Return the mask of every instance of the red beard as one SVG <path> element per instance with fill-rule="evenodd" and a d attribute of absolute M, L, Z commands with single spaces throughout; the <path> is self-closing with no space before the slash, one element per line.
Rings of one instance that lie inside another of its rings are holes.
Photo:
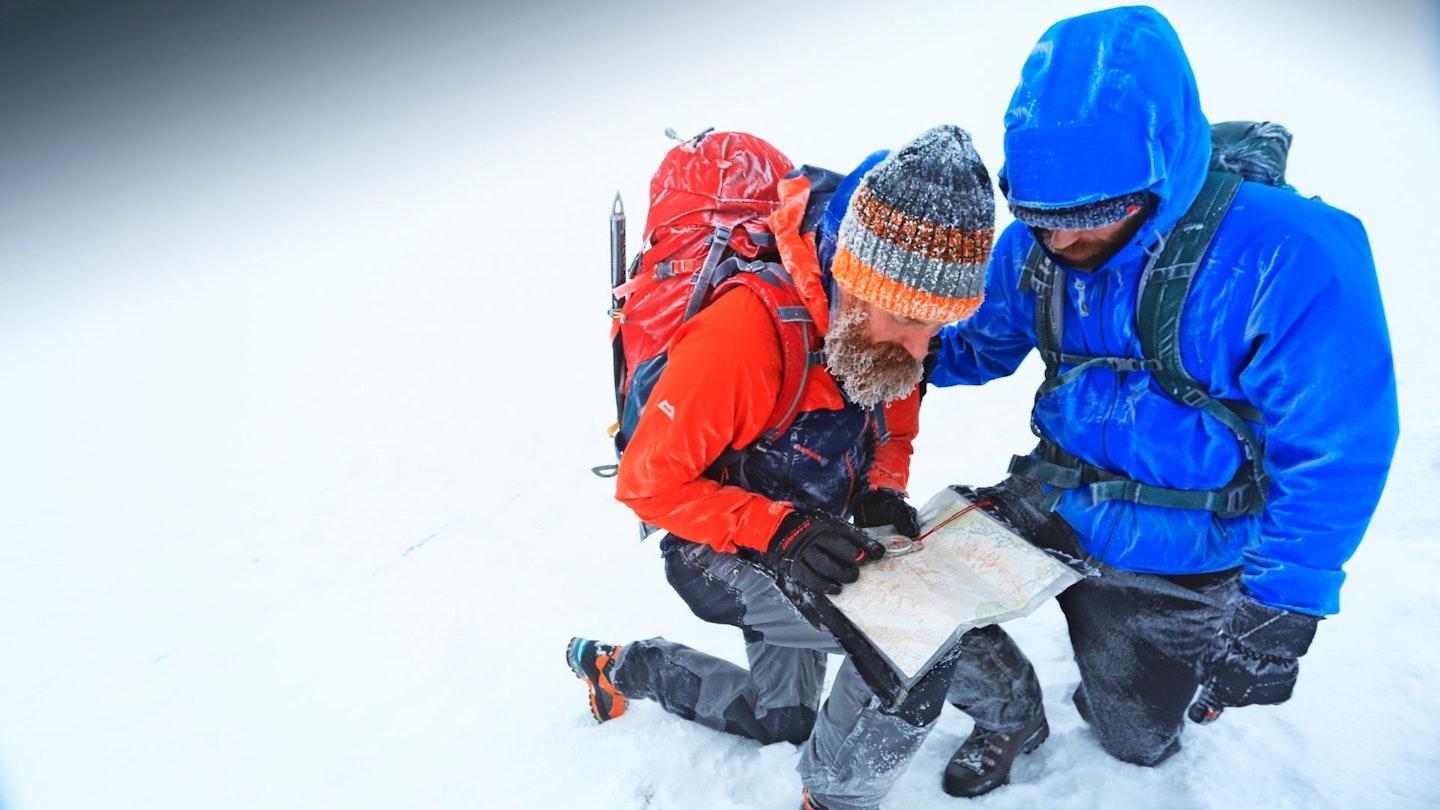
<path fill-rule="evenodd" d="M 824 342 L 827 369 L 840 381 L 850 400 L 866 407 L 903 398 L 911 393 L 922 378 L 923 364 L 897 343 L 874 343 L 868 336 L 868 312 L 856 301 L 846 301 L 834 315 Z"/>

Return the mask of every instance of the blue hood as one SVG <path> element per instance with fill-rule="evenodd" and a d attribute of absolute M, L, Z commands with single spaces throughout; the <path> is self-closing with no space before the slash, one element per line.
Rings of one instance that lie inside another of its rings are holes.
<path fill-rule="evenodd" d="M 1062 20 L 1046 31 L 1028 57 L 1005 117 L 1004 164 L 999 174 L 1000 186 L 1010 202 L 1037 209 L 1068 208 L 1147 189 L 1160 199 L 1140 233 L 1147 243 L 1171 228 L 1194 201 L 1207 175 L 1210 152 L 1210 126 L 1201 109 L 1195 78 L 1177 35 L 1163 15 L 1148 7 L 1123 7 Z"/>
<path fill-rule="evenodd" d="M 1256 182 L 1244 182 L 1196 270 L 1176 328 L 1183 366 L 1214 398 L 1245 401 L 1259 410 L 1265 467 L 1272 479 L 1263 515 L 1220 518 L 1212 513 L 1093 498 L 1087 487 L 1064 491 L 1055 507 L 1090 555 L 1122 570 L 1169 575 L 1211 573 L 1239 566 L 1247 595 L 1273 607 L 1320 616 L 1337 612 L 1344 565 L 1359 544 L 1382 493 L 1399 433 L 1395 375 L 1380 290 L 1366 232 L 1358 219 L 1322 202 Z M 1122 8 L 1066 20 L 1049 29 L 1029 57 L 1008 113 L 1002 188 L 1014 202 L 1036 207 L 1069 207 L 1147 189 L 1159 198 L 1137 238 L 1099 269 L 1075 272 L 1049 301 L 1059 304 L 1067 381 L 1040 390 L 1030 417 L 1033 430 L 1079 458 L 1146 484 L 1172 489 L 1205 490 L 1223 486 L 1245 462 L 1245 450 L 1218 418 L 1166 396 L 1151 371 L 1079 365 L 1080 356 L 1141 357 L 1136 310 L 1147 254 L 1193 203 L 1207 174 L 1211 139 L 1190 68 L 1172 28 L 1151 8 Z M 971 319 L 945 326 L 929 381 L 936 385 L 977 384 L 1014 373 L 1037 345 L 1037 290 L 1020 282 L 1036 240 L 1019 220 L 1006 228 L 992 254 L 984 303 Z"/>

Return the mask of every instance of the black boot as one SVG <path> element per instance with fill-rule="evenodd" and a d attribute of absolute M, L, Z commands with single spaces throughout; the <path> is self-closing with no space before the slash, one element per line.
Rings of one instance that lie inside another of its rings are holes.
<path fill-rule="evenodd" d="M 952 757 L 945 770 L 943 784 L 945 792 L 953 796 L 968 798 L 980 796 L 1008 783 L 1013 762 L 1019 754 L 1033 752 L 1048 736 L 1048 725 L 1042 712 L 1035 720 L 1018 730 L 1010 732 L 1001 732 L 985 729 L 977 725 Z"/>

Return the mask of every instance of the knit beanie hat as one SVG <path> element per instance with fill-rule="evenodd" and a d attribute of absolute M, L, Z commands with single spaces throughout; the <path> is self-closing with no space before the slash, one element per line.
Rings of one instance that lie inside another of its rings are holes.
<path fill-rule="evenodd" d="M 1145 208 L 1148 201 L 1148 191 L 1140 191 L 1074 207 L 1051 209 L 1028 207 L 1010 203 L 1009 208 L 1015 218 L 1028 226 L 1048 230 L 1064 230 L 1069 231 L 1086 230 L 1111 225 Z"/>
<path fill-rule="evenodd" d="M 920 320 L 950 322 L 970 317 L 983 301 L 986 268 L 994 238 L 994 195 L 989 176 L 966 131 L 949 124 L 931 129 L 880 162 L 862 178 L 840 224 L 837 250 L 830 270 L 843 290 L 890 312 Z"/>

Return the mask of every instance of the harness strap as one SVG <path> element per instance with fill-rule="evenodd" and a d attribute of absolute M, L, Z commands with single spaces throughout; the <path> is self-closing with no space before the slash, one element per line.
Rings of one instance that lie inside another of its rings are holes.
<path fill-rule="evenodd" d="M 1045 364 L 1045 375 L 1047 380 L 1056 376 L 1060 363 L 1065 361 L 1060 352 L 1063 324 L 1063 297 L 1056 292 L 1064 282 L 1064 270 L 1053 263 L 1037 241 L 1032 247 L 1020 277 L 1019 287 L 1023 291 L 1034 292 L 1036 297 L 1035 325 L 1037 350 Z"/>
<path fill-rule="evenodd" d="M 1092 500 L 1098 503 L 1110 500 L 1123 500 L 1141 504 L 1180 509 L 1211 511 L 1223 518 L 1236 517 L 1247 514 L 1258 514 L 1263 505 L 1263 498 L 1255 498 L 1257 490 L 1247 474 L 1241 473 L 1229 485 L 1217 490 L 1183 490 L 1155 487 L 1133 480 L 1098 482 L 1089 487 Z M 1253 464 L 1247 461 L 1242 467 L 1242 472 Z"/>
<path fill-rule="evenodd" d="M 1142 353 L 1158 360 L 1160 366 L 1154 372 L 1155 379 L 1171 397 L 1191 407 L 1206 411 L 1233 432 L 1244 446 L 1247 459 L 1259 459 L 1259 442 L 1244 420 L 1259 421 L 1260 411 L 1247 403 L 1216 399 L 1184 369 L 1179 336 L 1182 311 L 1194 276 L 1219 224 L 1240 186 L 1241 177 L 1230 173 L 1212 172 L 1195 204 L 1172 232 L 1156 266 L 1149 269 L 1143 278 L 1138 307 Z"/>
<path fill-rule="evenodd" d="M 1013 456 L 1009 469 L 1012 473 L 1067 489 L 1072 489 L 1101 482 L 1128 480 L 1125 476 L 1085 462 L 1065 451 L 1051 441 L 1042 439 L 1033 456 Z"/>

